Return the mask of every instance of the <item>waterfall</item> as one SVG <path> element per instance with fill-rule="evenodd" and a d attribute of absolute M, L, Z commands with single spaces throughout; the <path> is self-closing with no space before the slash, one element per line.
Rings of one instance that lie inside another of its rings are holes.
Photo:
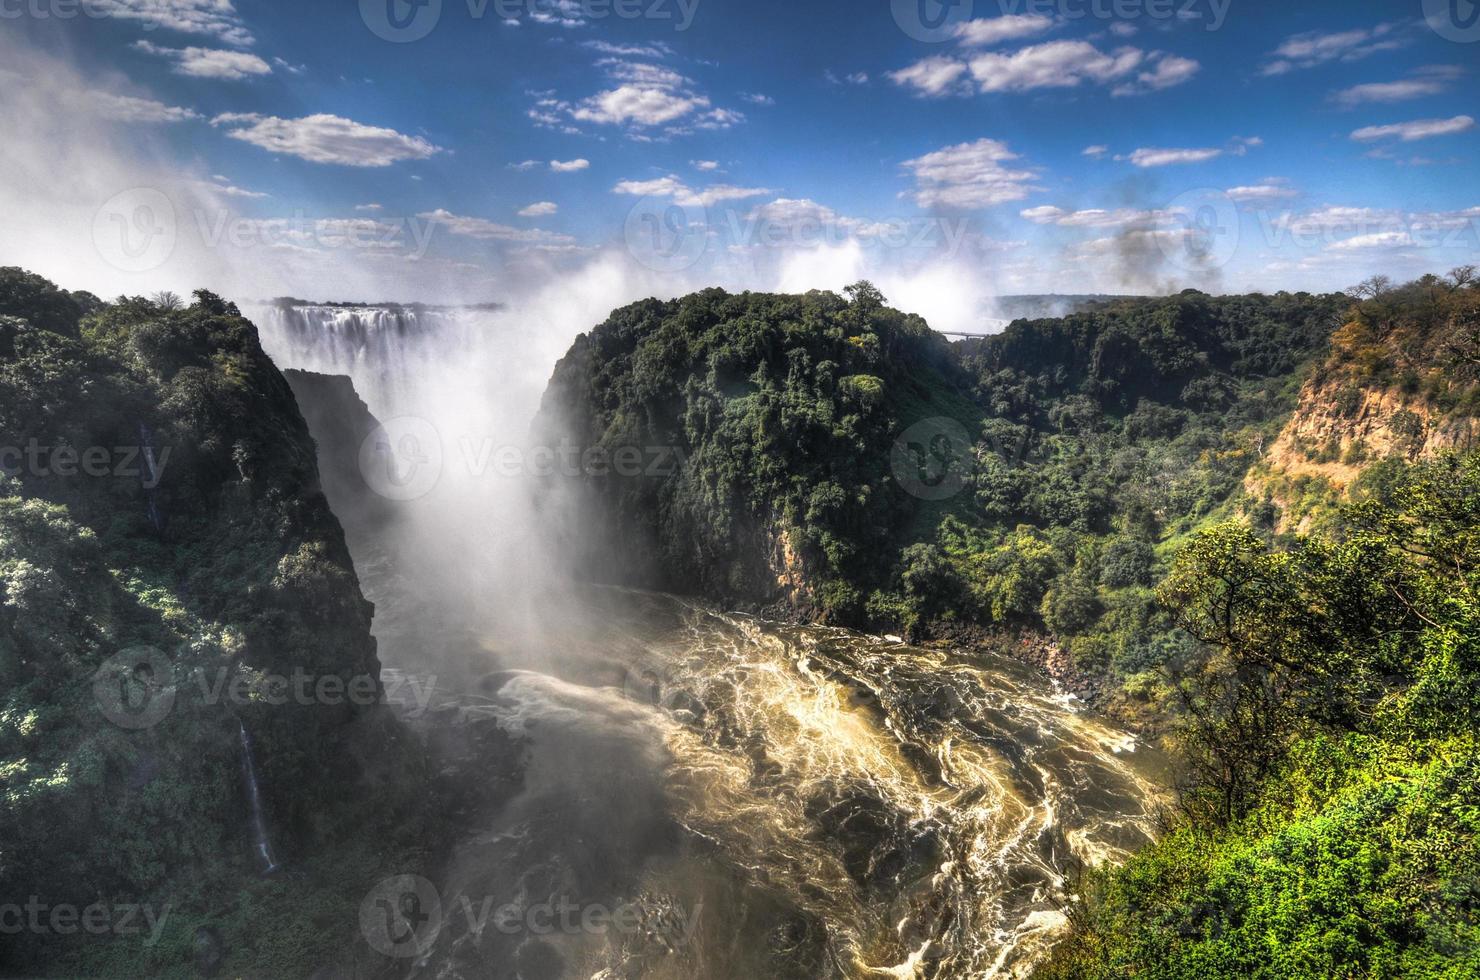
<path fill-rule="evenodd" d="M 150 431 L 144 423 L 139 422 L 138 429 L 143 458 L 148 471 L 148 479 L 144 486 L 147 504 L 147 513 L 151 523 L 156 531 L 162 531 L 164 523 L 163 516 L 158 506 L 157 493 L 160 478 Z"/>
<path fill-rule="evenodd" d="M 243 722 L 238 718 L 240 738 L 254 840 L 254 849 L 262 865 L 262 873 L 268 876 L 281 868 L 273 853 L 267 831 L 254 759 L 252 739 Z"/>
<path fill-rule="evenodd" d="M 275 304 L 250 310 L 265 350 L 280 367 L 351 377 L 359 394 L 378 412 L 406 409 L 425 380 L 446 373 L 447 366 L 463 363 L 478 350 L 494 311 L 475 309 L 432 309 L 420 307 L 353 307 Z"/>

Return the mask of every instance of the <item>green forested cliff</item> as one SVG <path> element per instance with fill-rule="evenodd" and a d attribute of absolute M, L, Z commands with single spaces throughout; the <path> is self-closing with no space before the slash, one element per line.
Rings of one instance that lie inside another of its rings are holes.
<path fill-rule="evenodd" d="M 402 738 L 383 713 L 372 620 L 338 525 L 318 487 L 312 440 L 283 377 L 262 352 L 255 329 L 233 306 L 203 291 L 192 304 L 124 298 L 111 305 L 64 292 L 34 276 L 0 270 L 0 665 L 0 895 L 45 895 L 51 904 L 139 903 L 157 915 L 161 932 L 100 939 L 25 931 L 0 943 L 0 971 L 12 975 L 161 975 L 190 971 L 199 926 L 232 963 L 302 975 L 332 958 L 352 921 L 320 914 L 356 901 L 381 854 L 395 851 L 395 814 L 412 837 L 417 823 L 390 783 L 369 808 L 367 785 L 398 764 Z M 298 877 L 267 879 L 244 775 L 244 730 L 250 735 L 271 859 Z M 272 686 L 304 677 L 310 696 Z M 321 681 L 340 693 L 319 698 Z"/>

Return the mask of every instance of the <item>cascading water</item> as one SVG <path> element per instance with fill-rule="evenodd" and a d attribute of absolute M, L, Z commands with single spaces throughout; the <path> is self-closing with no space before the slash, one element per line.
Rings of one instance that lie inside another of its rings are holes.
<path fill-rule="evenodd" d="M 446 473 L 433 494 L 402 505 L 394 522 L 349 530 L 389 676 L 412 675 L 460 720 L 477 778 L 501 789 L 475 814 L 437 886 L 445 915 L 412 977 L 512 976 L 590 980 L 807 980 L 879 977 L 916 980 L 1026 976 L 1062 927 L 1070 867 L 1120 859 L 1152 837 L 1160 798 L 1153 759 L 1128 736 L 1092 720 L 1036 673 L 1006 659 L 920 648 L 832 628 L 776 625 L 677 599 L 552 581 L 520 481 L 478 479 L 459 452 L 488 432 L 501 439 L 528 426 L 553 363 L 571 339 L 502 312 L 273 307 L 258 314 L 265 346 L 281 367 L 349 375 L 377 418 L 411 414 L 430 421 L 444 445 Z M 544 928 L 546 911 L 628 910 L 633 929 Z M 487 918 L 497 910 L 525 926 L 509 929 Z"/>
<path fill-rule="evenodd" d="M 156 489 L 159 484 L 160 478 L 151 432 L 145 424 L 141 422 L 137 425 L 142 451 L 142 455 L 147 472 L 147 479 L 144 485 L 147 505 L 147 515 L 156 532 L 163 530 L 164 524 L 163 515 L 159 508 Z"/>
<path fill-rule="evenodd" d="M 259 329 L 264 348 L 279 366 L 352 378 L 359 393 L 378 413 L 412 409 L 428 377 L 445 373 L 448 365 L 458 365 L 480 349 L 480 332 L 487 329 L 495 311 L 476 309 L 405 307 L 351 307 L 306 304 L 298 305 L 271 304 L 247 310 Z"/>
<path fill-rule="evenodd" d="M 254 755 L 253 741 L 243 721 L 238 719 L 239 737 L 242 753 L 244 774 L 249 806 L 249 816 L 253 834 L 254 849 L 262 875 L 271 875 L 281 868 L 272 850 L 264 814 Z"/>

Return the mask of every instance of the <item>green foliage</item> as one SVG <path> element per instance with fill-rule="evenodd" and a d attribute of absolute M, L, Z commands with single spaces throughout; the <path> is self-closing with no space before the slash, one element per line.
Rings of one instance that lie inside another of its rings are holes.
<path fill-rule="evenodd" d="M 1093 873 L 1083 886 L 1071 936 L 1040 975 L 1048 977 L 1474 977 L 1480 973 L 1480 585 L 1480 453 L 1446 457 L 1387 474 L 1379 489 L 1344 510 L 1335 540 L 1304 539 L 1282 552 L 1235 524 L 1202 533 L 1179 559 L 1161 595 L 1208 651 L 1182 679 L 1185 711 L 1180 732 L 1190 776 L 1177 829 L 1118 869 Z"/>
<path fill-rule="evenodd" d="M 310 943 L 300 934 L 333 894 L 337 908 L 358 900 L 386 854 L 344 843 L 381 838 L 398 818 L 414 834 L 420 770 L 391 732 L 356 705 L 290 705 L 265 711 L 208 695 L 220 678 L 244 672 L 379 677 L 368 604 L 361 596 L 341 531 L 318 490 L 312 441 L 284 380 L 262 351 L 254 329 L 230 304 L 203 292 L 192 307 L 167 311 L 141 299 L 88 307 L 86 325 L 77 329 L 83 306 L 36 277 L 0 269 L 0 301 L 13 316 L 0 317 L 0 446 L 43 450 L 43 464 L 6 459 L 15 475 L 0 479 L 0 868 L 0 894 L 86 906 L 100 899 L 170 905 L 178 923 L 215 919 L 238 952 L 238 973 L 305 974 L 329 958 L 344 928 L 325 921 Z M 71 945 L 59 936 L 8 936 L 0 949 L 0 972 L 28 975 L 156 974 L 180 969 L 189 934 L 170 933 L 159 949 L 137 950 L 126 940 Z M 169 660 L 177 689 L 172 709 L 156 726 L 134 731 L 107 721 L 93 692 L 94 675 L 115 654 L 136 647 L 155 647 Z M 257 881 L 242 781 L 238 717 L 254 731 L 265 806 L 280 858 L 309 869 L 310 880 L 268 896 Z M 367 808 L 352 745 L 407 764 L 405 792 L 391 787 Z M 49 454 L 57 448 L 104 451 L 108 465 L 91 471 L 55 466 Z M 268 928 L 297 917 L 297 934 L 264 940 Z"/>

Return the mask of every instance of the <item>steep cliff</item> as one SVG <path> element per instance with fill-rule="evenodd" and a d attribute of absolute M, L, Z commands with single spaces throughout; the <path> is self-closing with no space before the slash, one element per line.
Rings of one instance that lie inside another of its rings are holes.
<path fill-rule="evenodd" d="M 1267 495 L 1281 508 L 1285 524 L 1307 524 L 1332 501 L 1346 494 L 1365 472 L 1379 462 L 1428 459 L 1445 450 L 1470 451 L 1480 439 L 1480 292 L 1430 280 L 1387 292 L 1353 308 L 1333 336 L 1329 353 L 1303 386 L 1296 409 L 1246 481 L 1251 496 Z"/>
<path fill-rule="evenodd" d="M 250 972 L 305 971 L 328 958 L 352 921 L 312 924 L 312 910 L 370 872 L 376 860 L 363 838 L 382 833 L 417 781 L 404 737 L 384 710 L 371 618 L 340 529 L 319 488 L 313 443 L 286 381 L 261 350 L 254 327 L 229 304 L 203 291 L 187 309 L 125 299 L 82 317 L 82 306 L 0 288 L 0 442 L 6 474 L 0 486 L 0 777 L 0 894 L 84 907 L 104 899 L 168 912 L 157 935 L 115 934 L 106 940 L 30 930 L 0 946 L 0 966 L 10 970 L 139 975 L 184 964 L 198 927 L 213 929 L 230 968 Z M 287 892 L 260 875 L 287 871 L 303 879 Z M 0 270 L 0 280 L 29 282 L 15 270 Z"/>
<path fill-rule="evenodd" d="M 672 302 L 647 301 L 614 312 L 608 321 L 580 338 L 555 370 L 536 430 L 551 447 L 570 445 L 574 462 L 561 486 L 579 496 L 586 569 L 600 577 L 700 594 L 790 615 L 857 622 L 867 589 L 880 584 L 879 551 L 931 504 L 890 473 L 897 435 L 923 419 L 948 420 L 964 434 L 979 415 L 944 341 L 918 318 L 887 309 L 870 286 L 847 300 L 829 293 L 783 296 L 709 290 Z"/>

